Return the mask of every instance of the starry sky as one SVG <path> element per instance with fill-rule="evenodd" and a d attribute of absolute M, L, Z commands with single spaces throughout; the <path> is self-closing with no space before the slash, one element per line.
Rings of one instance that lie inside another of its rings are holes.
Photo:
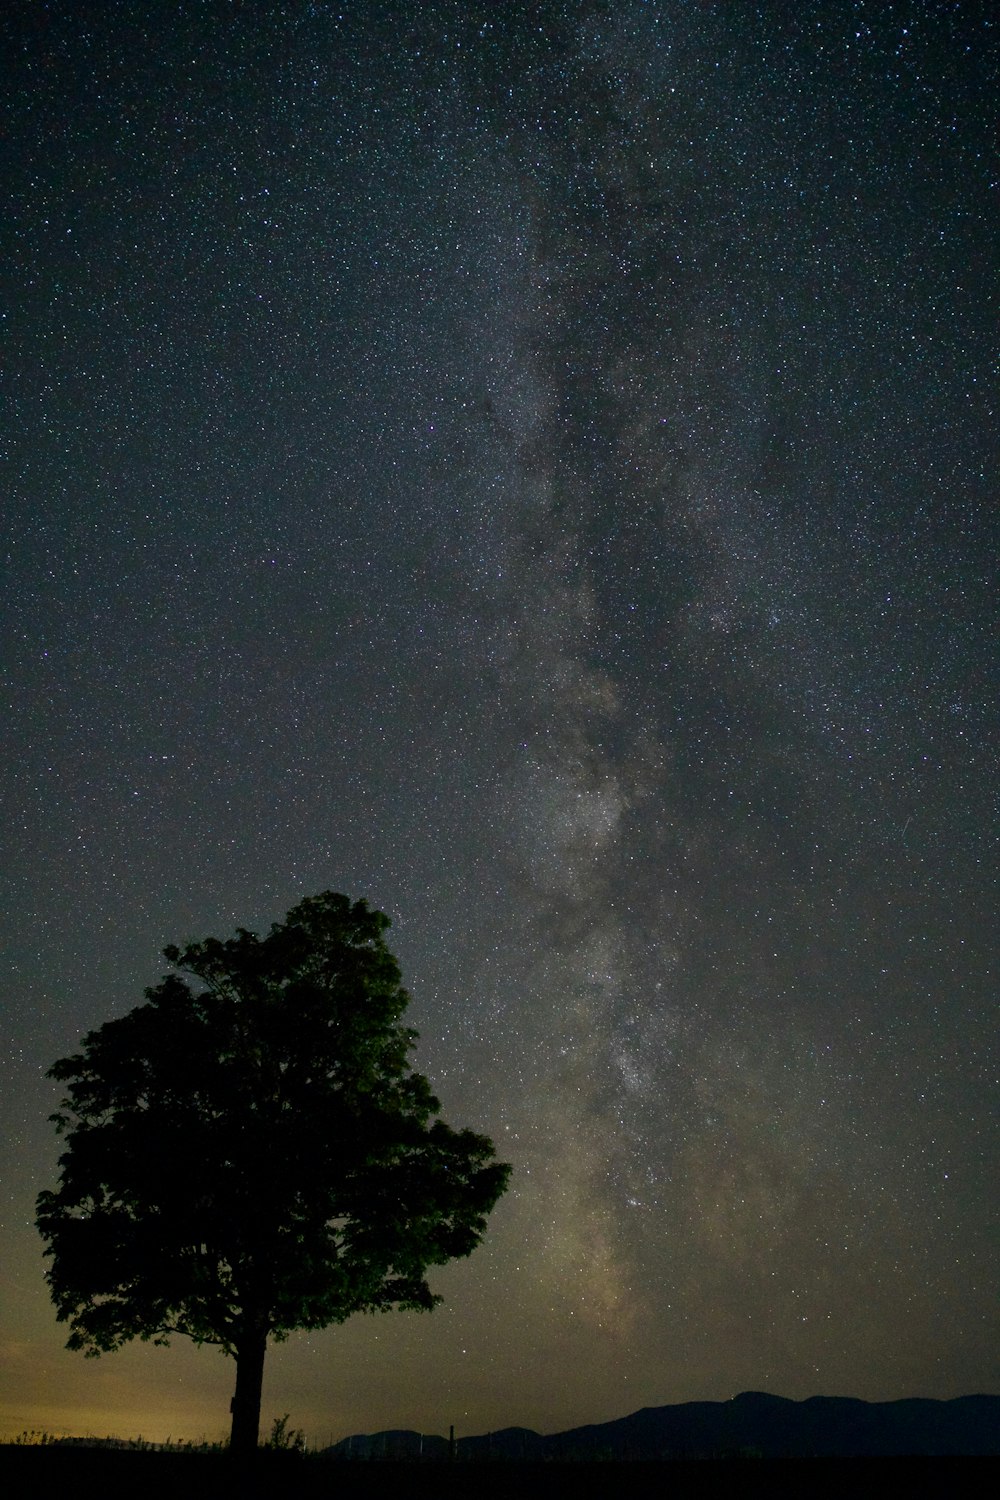
<path fill-rule="evenodd" d="M 1000 27 L 993 5 L 932 0 L 628 0 L 251 3 L 21 0 L 8 13 L 3 299 L 7 351 L 2 746 L 3 1017 L 0 1428 L 196 1437 L 226 1432 L 233 1367 L 214 1350 L 133 1348 L 95 1362 L 67 1352 L 44 1285 L 33 1198 L 56 1177 L 49 1065 L 160 978 L 165 944 L 269 926 L 302 897 L 332 887 L 389 912 L 426 1071 L 451 1123 L 488 1131 L 516 1174 L 479 1251 L 435 1276 L 445 1306 L 295 1337 L 268 1357 L 263 1422 L 286 1410 L 314 1442 L 389 1426 L 472 1433 L 517 1423 L 549 1431 L 654 1405 L 758 1390 L 885 1399 L 999 1390 L 996 1061 L 996 104 Z"/>

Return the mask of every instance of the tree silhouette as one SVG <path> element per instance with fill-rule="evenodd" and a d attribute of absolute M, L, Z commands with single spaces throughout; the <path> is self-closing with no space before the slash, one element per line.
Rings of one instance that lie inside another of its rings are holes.
<path fill-rule="evenodd" d="M 95 1356 L 137 1338 L 164 1345 L 176 1332 L 219 1347 L 237 1361 L 230 1448 L 244 1454 L 257 1446 L 263 1368 L 267 1339 L 341 1322 L 357 1311 L 432 1308 L 438 1300 L 424 1279 L 428 1268 L 473 1251 L 510 1174 L 487 1137 L 445 1125 L 427 1079 L 408 1066 L 417 1033 L 398 1024 L 408 1000 L 396 961 L 382 939 L 389 918 L 330 891 L 301 902 L 262 939 L 240 928 L 235 937 L 164 949 L 170 964 L 201 981 L 197 990 L 175 973 L 145 992 L 148 1003 L 86 1035 L 79 1053 L 56 1062 L 49 1074 L 67 1087 L 55 1127 L 66 1139 L 59 1187 L 37 1199 L 37 1224 L 52 1262 L 46 1276 L 59 1320 L 71 1324 L 68 1347 Z"/>

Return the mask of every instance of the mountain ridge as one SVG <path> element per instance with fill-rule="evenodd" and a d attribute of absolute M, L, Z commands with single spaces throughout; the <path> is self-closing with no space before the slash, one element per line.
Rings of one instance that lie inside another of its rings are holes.
<path fill-rule="evenodd" d="M 528 1428 L 512 1427 L 455 1440 L 455 1456 L 461 1459 L 658 1459 L 738 1455 L 768 1457 L 1000 1456 L 1000 1395 L 972 1394 L 943 1400 L 916 1396 L 875 1403 L 848 1396 L 813 1396 L 799 1401 L 765 1392 L 746 1391 L 724 1402 L 696 1401 L 640 1409 L 624 1417 L 544 1435 Z M 391 1430 L 345 1438 L 325 1451 L 343 1459 L 414 1458 L 446 1458 L 449 1450 L 448 1438 L 405 1430 Z"/>

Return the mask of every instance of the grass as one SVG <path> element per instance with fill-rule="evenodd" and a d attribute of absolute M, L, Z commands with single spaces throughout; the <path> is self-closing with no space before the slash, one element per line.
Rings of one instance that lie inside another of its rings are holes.
<path fill-rule="evenodd" d="M 1000 1492 L 1000 1459 L 767 1459 L 743 1457 L 695 1460 L 581 1462 L 340 1460 L 290 1449 L 261 1449 L 251 1464 L 235 1462 L 220 1445 L 152 1444 L 137 1440 L 112 1440 L 120 1446 L 97 1445 L 97 1440 L 48 1440 L 45 1433 L 26 1433 L 0 1448 L 0 1492 L 11 1495 L 95 1493 L 106 1500 L 138 1494 L 145 1500 L 230 1500 L 321 1500 L 383 1500 L 388 1493 L 410 1500 L 466 1500 L 471 1491 L 478 1500 L 606 1500 L 610 1492 L 627 1500 L 771 1500 L 808 1495 L 810 1500 L 902 1494 L 909 1500 L 945 1494 L 952 1500 L 974 1500 Z"/>

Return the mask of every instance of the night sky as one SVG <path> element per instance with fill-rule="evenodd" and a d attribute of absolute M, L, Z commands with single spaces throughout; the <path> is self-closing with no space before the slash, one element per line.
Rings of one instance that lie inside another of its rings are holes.
<path fill-rule="evenodd" d="M 45 1286 L 33 1199 L 57 1175 L 48 1066 L 161 977 L 165 944 L 266 928 L 305 895 L 335 889 L 387 911 L 421 1039 L 416 1056 L 452 1122 L 488 1132 L 516 1174 L 477 1253 L 432 1278 L 447 1305 L 295 1337 L 268 1357 L 263 1422 L 286 1410 L 313 1442 L 388 1426 L 471 1433 L 516 1423 L 550 1431 L 652 1405 L 759 1390 L 886 1399 L 999 1390 L 996 1076 L 997 104 L 1000 17 L 991 3 L 660 0 L 245 4 L 21 1 L 8 14 L 3 283 L 7 355 L 2 777 L 3 1024 L 0 1429 L 217 1437 L 227 1431 L 233 1367 L 214 1350 L 133 1348 L 95 1362 L 67 1352 Z"/>

